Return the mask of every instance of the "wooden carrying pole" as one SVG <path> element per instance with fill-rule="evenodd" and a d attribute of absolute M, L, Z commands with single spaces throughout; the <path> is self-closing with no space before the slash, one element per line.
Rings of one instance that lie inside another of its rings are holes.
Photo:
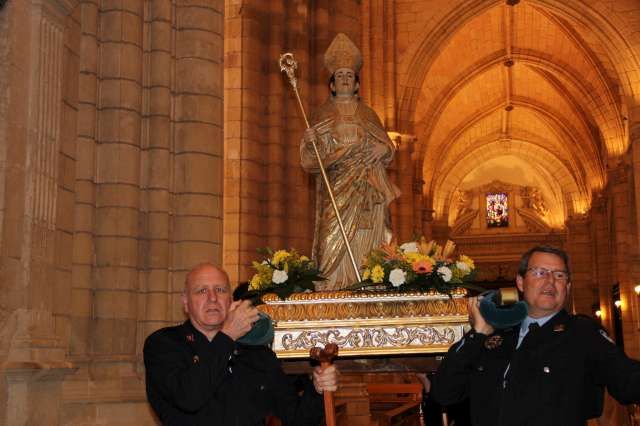
<path fill-rule="evenodd" d="M 324 349 L 317 347 L 310 349 L 310 356 L 311 358 L 319 361 L 322 369 L 324 369 L 331 365 L 332 361 L 338 354 L 338 346 L 334 343 L 328 343 Z M 336 426 L 335 403 L 334 404 L 333 392 L 329 391 L 324 391 L 323 394 L 324 400 L 325 420 L 326 426 Z"/>
<path fill-rule="evenodd" d="M 350 259 L 359 283 L 362 281 L 357 263 L 356 263 L 341 217 L 333 192 L 316 143 L 312 140 L 312 144 L 319 167 L 323 181 L 329 195 L 334 212 Z M 280 56 L 279 63 L 282 72 L 285 72 L 292 86 L 299 106 L 305 122 L 306 128 L 310 128 L 309 122 L 299 95 L 297 84 L 297 79 L 294 72 L 297 68 L 297 62 L 291 53 L 285 53 Z"/>

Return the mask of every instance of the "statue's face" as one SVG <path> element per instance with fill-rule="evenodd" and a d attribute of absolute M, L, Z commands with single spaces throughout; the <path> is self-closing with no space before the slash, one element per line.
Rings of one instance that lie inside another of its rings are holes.
<path fill-rule="evenodd" d="M 334 83 L 336 96 L 351 96 L 355 93 L 356 85 L 356 76 L 354 70 L 347 68 L 341 68 L 336 70 L 334 74 Z"/>

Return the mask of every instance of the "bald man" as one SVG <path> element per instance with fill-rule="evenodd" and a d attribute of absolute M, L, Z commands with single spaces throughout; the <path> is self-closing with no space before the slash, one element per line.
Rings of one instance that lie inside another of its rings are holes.
<path fill-rule="evenodd" d="M 285 425 L 317 425 L 322 421 L 323 409 L 322 392 L 336 390 L 337 376 L 334 366 L 322 371 L 318 366 L 313 372 L 313 380 L 300 396 L 289 383 L 274 353 L 267 346 L 251 346 L 238 343 L 238 339 L 247 333 L 258 318 L 258 310 L 247 301 L 232 301 L 229 279 L 224 271 L 212 264 L 206 263 L 197 266 L 187 274 L 182 300 L 188 320 L 178 326 L 161 329 L 150 335 L 143 346 L 148 400 L 163 424 L 168 426 L 209 425 L 232 425 L 243 426 L 264 425 L 264 420 L 269 414 L 281 418 Z"/>

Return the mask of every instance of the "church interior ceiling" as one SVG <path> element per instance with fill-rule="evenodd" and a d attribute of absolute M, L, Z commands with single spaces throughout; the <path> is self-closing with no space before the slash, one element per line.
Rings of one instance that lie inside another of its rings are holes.
<path fill-rule="evenodd" d="M 601 22 L 597 30 L 592 29 L 585 12 L 582 17 L 574 16 L 567 10 L 543 2 L 523 1 L 513 5 L 494 2 L 472 15 L 453 18 L 447 24 L 448 37 L 441 37 L 438 44 L 428 35 L 406 48 L 402 67 L 407 75 L 400 108 L 409 118 L 401 124 L 406 132 L 415 134 L 419 142 L 425 195 L 431 198 L 435 219 L 445 219 L 454 209 L 456 191 L 469 189 L 498 178 L 510 183 L 538 187 L 549 209 L 547 223 L 553 228 L 562 228 L 569 217 L 587 213 L 594 197 L 606 186 L 606 168 L 629 148 L 625 97 L 634 96 L 633 86 L 619 76 L 625 76 L 625 64 L 616 55 L 616 35 L 614 23 Z"/>

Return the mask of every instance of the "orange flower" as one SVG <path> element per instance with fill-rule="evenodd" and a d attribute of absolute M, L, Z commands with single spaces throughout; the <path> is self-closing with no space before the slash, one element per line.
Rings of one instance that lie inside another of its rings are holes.
<path fill-rule="evenodd" d="M 398 247 L 396 242 L 394 238 L 389 244 L 383 244 L 379 249 L 383 252 L 383 256 L 385 260 L 401 260 L 402 258 L 401 254 L 398 253 Z"/>
<path fill-rule="evenodd" d="M 416 261 L 412 265 L 412 270 L 418 274 L 426 274 L 432 272 L 433 268 L 433 266 L 431 262 L 425 259 L 424 259 Z"/>

